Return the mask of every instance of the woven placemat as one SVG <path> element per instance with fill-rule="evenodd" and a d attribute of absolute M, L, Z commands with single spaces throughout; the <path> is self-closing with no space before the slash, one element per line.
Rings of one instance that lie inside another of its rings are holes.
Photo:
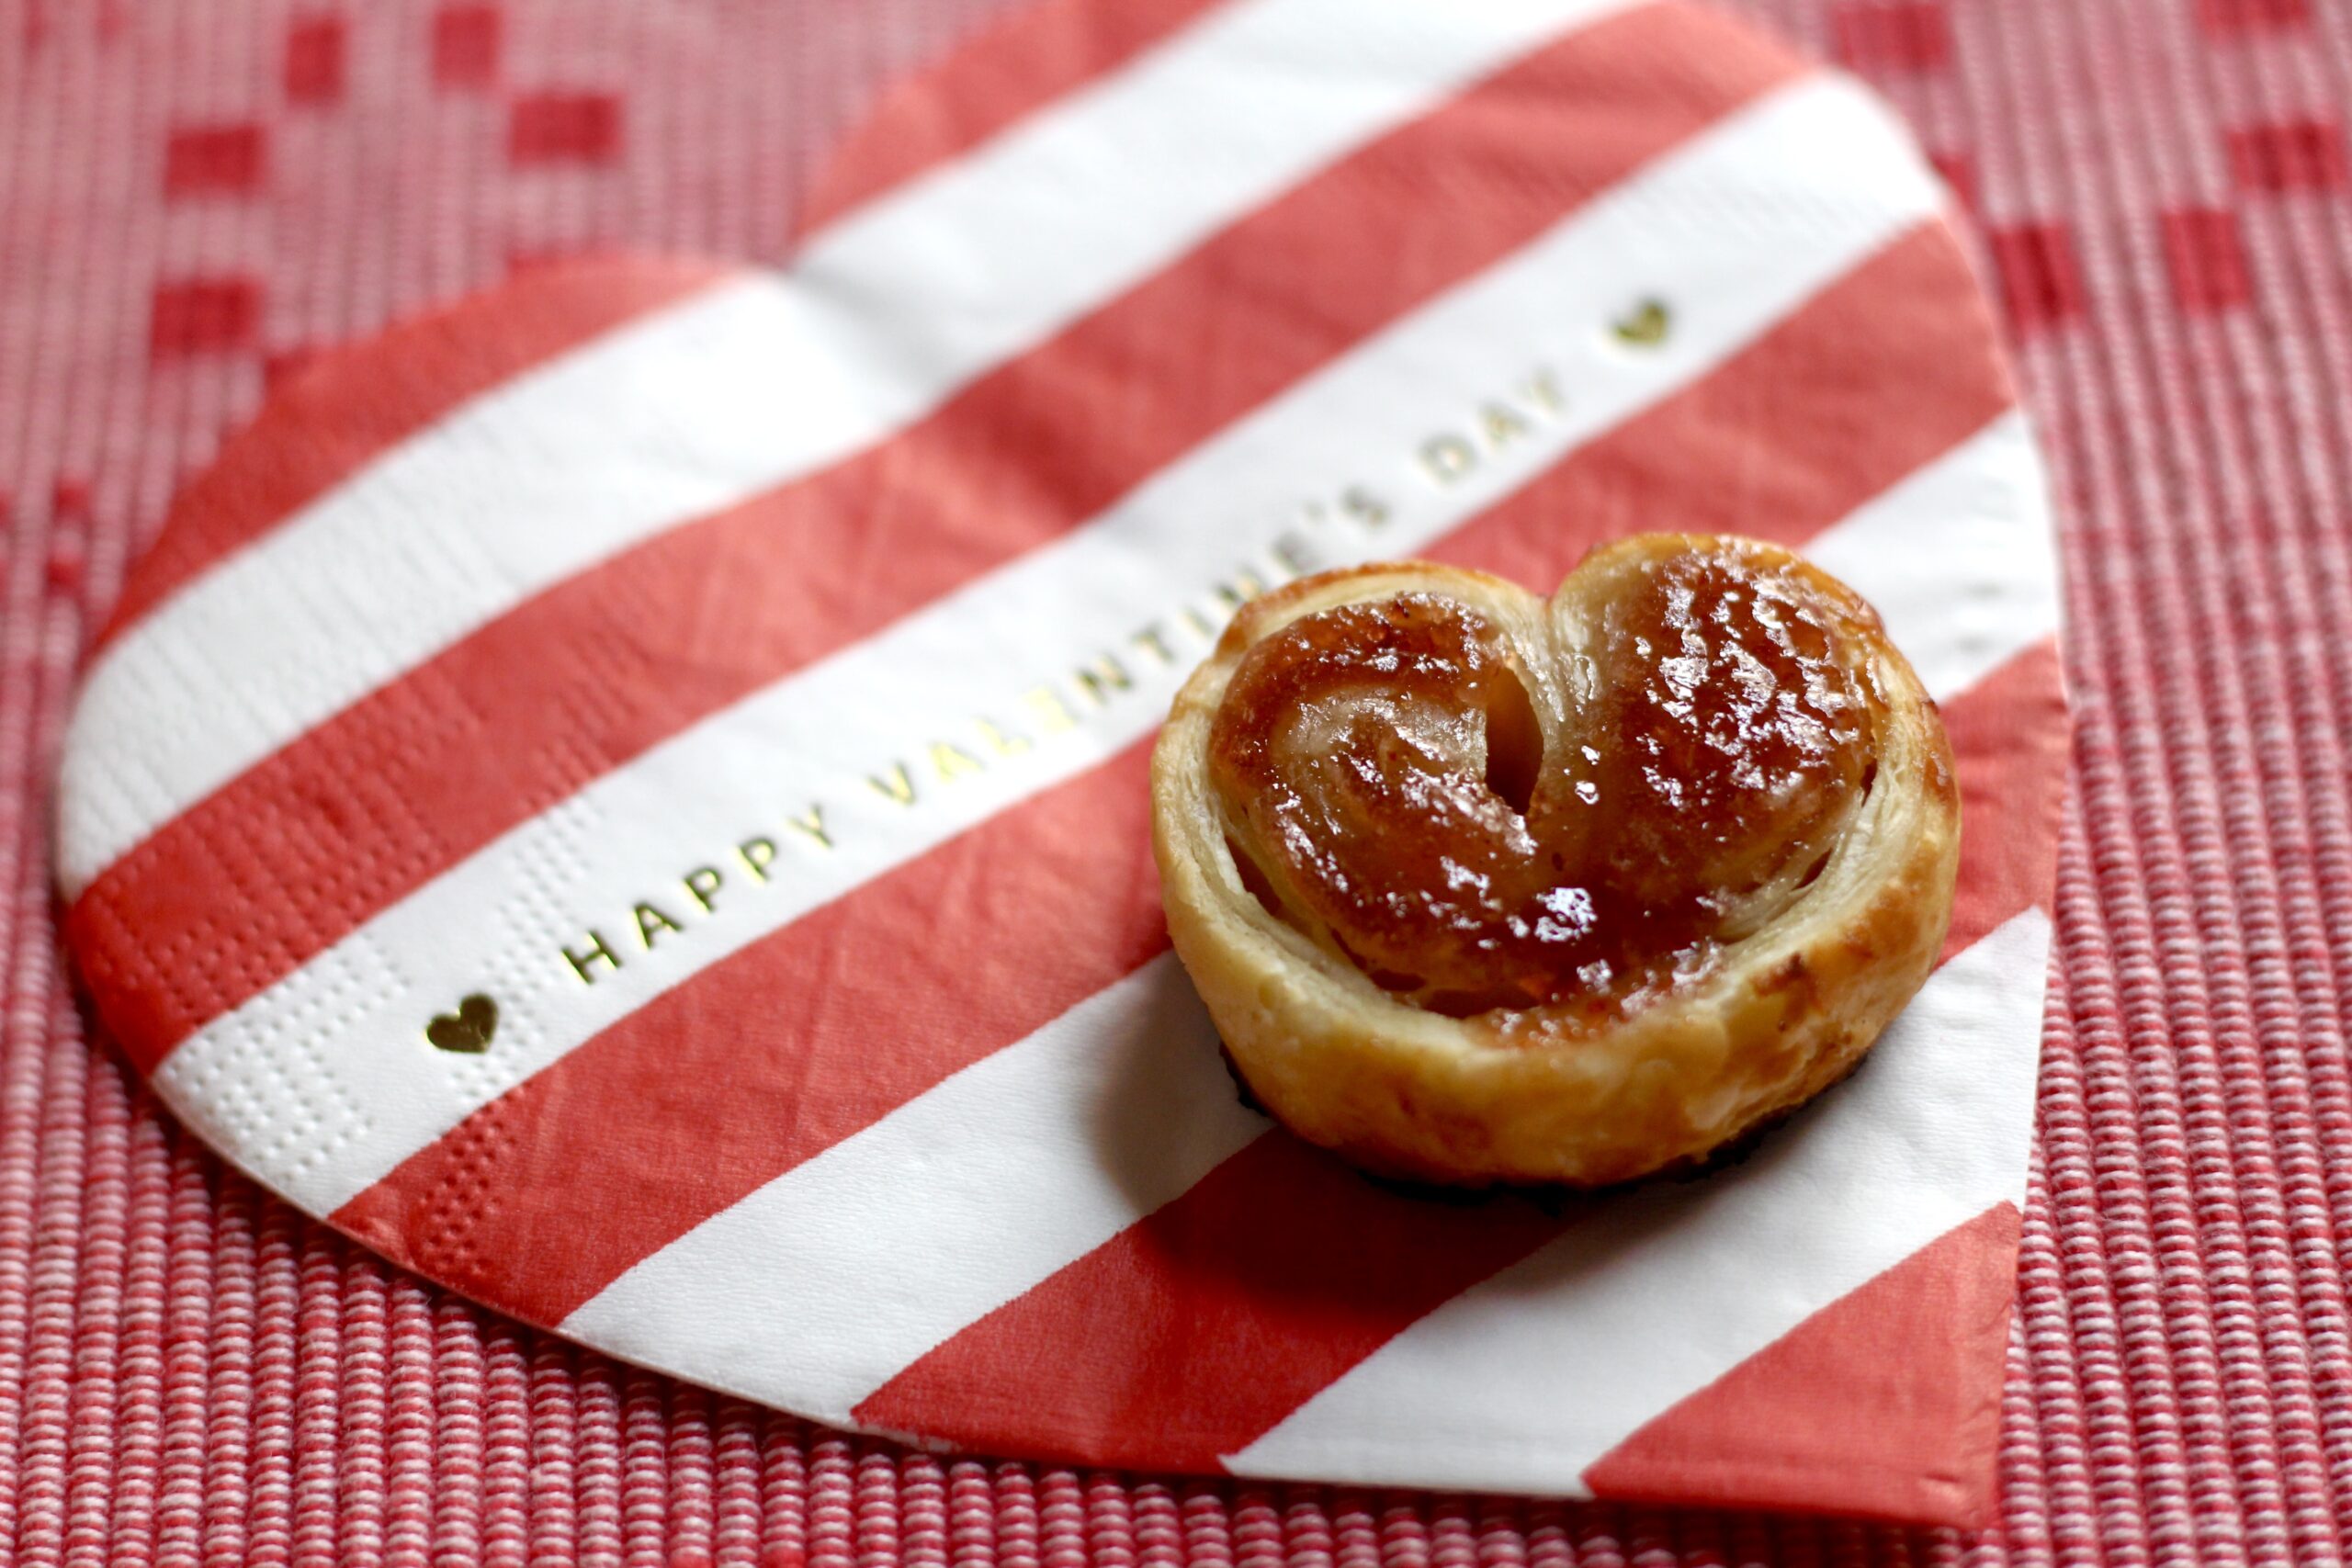
<path fill-rule="evenodd" d="M 231 1176 L 155 1107 L 77 1011 L 60 964 L 50 893 L 48 783 L 75 669 L 175 488 L 302 355 L 544 258 L 612 244 L 773 258 L 787 249 L 807 172 L 886 78 L 937 54 L 997 8 L 989 4 L 388 4 L 290 7 L 11 2 L 0 17 L 0 1537 L 19 1562 L 569 1561 L 668 1562 L 1626 1562 L 2338 1560 L 2352 1467 L 2352 1357 L 2341 1280 L 2352 1207 L 2345 970 L 2352 962 L 2352 811 L 2342 736 L 2352 718 L 2352 522 L 2345 514 L 2352 221 L 2343 129 L 2352 7 L 2316 0 L 2010 0 L 1748 6 L 1886 88 L 1976 212 L 2063 502 L 2078 747 L 2057 910 L 2059 956 L 2006 1420 L 2002 1524 L 1970 1539 L 1802 1522 L 1119 1477 L 937 1459 L 841 1438 L 605 1361 L 416 1284 Z"/>

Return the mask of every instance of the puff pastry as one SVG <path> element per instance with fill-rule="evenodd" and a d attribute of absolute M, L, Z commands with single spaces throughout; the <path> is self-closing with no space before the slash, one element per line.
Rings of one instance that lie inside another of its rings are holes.
<path fill-rule="evenodd" d="M 1951 908 L 1961 827 L 1951 757 L 1936 707 L 1870 607 L 1844 585 L 1780 547 L 1732 536 L 1647 535 L 1591 554 L 1547 602 L 1491 575 L 1421 562 L 1347 569 L 1300 581 L 1246 604 L 1178 696 L 1152 759 L 1155 843 L 1172 940 L 1250 1090 L 1291 1130 L 1376 1172 L 1444 1183 L 1610 1184 L 1701 1158 L 1812 1097 L 1850 1069 L 1925 979 L 1942 943 Z"/>

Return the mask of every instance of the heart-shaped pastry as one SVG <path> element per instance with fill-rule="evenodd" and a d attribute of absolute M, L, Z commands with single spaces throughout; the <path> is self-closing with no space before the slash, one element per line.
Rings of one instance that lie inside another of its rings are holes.
<path fill-rule="evenodd" d="M 1239 1069 L 1263 1104 L 1294 1130 L 1372 1168 L 1440 1181 L 1611 1182 L 1700 1157 L 1811 1097 L 1850 1069 L 1928 976 L 1948 927 L 1959 857 L 1959 804 L 1951 750 L 1933 703 L 1868 605 L 1842 584 L 1779 547 L 1732 537 L 1653 535 L 1624 539 L 1589 557 L 1548 603 L 1487 574 L 1430 564 L 1361 567 L 1308 579 L 1248 606 L 1179 695 L 1152 765 L 1156 839 L 1172 936 Z"/>
<path fill-rule="evenodd" d="M 425 1031 L 428 1041 L 439 1050 L 466 1054 L 480 1054 L 487 1049 L 495 1033 L 499 1012 L 494 998 L 478 992 L 464 998 L 456 1012 L 437 1014 L 429 1022 Z"/>

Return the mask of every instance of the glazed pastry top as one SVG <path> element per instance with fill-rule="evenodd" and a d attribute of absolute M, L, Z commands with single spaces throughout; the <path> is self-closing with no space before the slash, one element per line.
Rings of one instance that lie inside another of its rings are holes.
<path fill-rule="evenodd" d="M 1605 1019 L 1640 997 L 1700 977 L 1721 944 L 1761 927 L 1795 897 L 1852 817 L 1874 773 L 1874 728 L 1884 710 L 1871 656 L 1876 617 L 1838 583 L 1783 552 L 1718 538 L 1641 558 L 1591 617 L 1534 649 L 1469 604 L 1433 591 L 1339 605 L 1301 616 L 1249 649 L 1222 697 L 1209 736 L 1209 768 L 1239 871 L 1267 907 L 1404 1001 L 1456 1017 L 1537 1008 Z"/>

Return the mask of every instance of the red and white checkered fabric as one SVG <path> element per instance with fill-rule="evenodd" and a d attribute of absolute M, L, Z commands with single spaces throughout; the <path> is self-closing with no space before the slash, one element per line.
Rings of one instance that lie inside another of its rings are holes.
<path fill-rule="evenodd" d="M 536 257 L 600 243 L 778 255 L 802 173 L 860 92 L 974 17 L 938 7 L 368 6 L 366 10 L 16 5 L 0 41 L 0 484 L 11 495 L 0 662 L 7 901 L 0 1178 L 0 1529 L 21 1561 L 1814 1561 L 1941 1559 L 2334 1562 L 2352 1472 L 2342 1258 L 2352 1219 L 2342 975 L 2352 959 L 2352 852 L 2341 745 L 2352 593 L 2344 513 L 2346 233 L 2338 108 L 2352 22 L 2320 0 L 1786 4 L 1758 6 L 1891 89 L 1982 218 L 2066 502 L 2078 807 L 2060 878 L 2060 954 L 1993 1533 L 1969 1537 L 1321 1489 L 1136 1480 L 950 1461 L 843 1440 L 597 1359 L 431 1292 L 225 1175 L 83 1039 L 56 959 L 43 793 L 82 649 L 175 484 L 258 396 L 263 371 Z"/>

